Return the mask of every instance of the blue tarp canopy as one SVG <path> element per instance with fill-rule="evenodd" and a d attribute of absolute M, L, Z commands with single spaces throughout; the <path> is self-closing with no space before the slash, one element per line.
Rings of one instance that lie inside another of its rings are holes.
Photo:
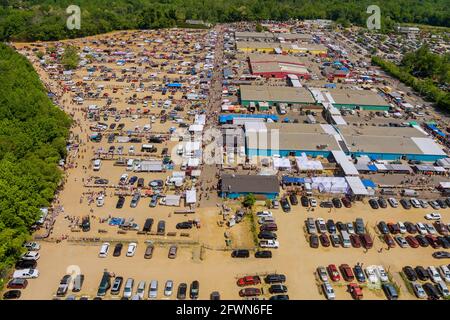
<path fill-rule="evenodd" d="M 295 177 L 283 176 L 282 179 L 282 183 L 285 184 L 303 184 L 305 181 L 305 179 L 300 177 Z"/>
<path fill-rule="evenodd" d="M 226 123 L 231 121 L 235 118 L 255 118 L 270 119 L 274 121 L 275 122 L 277 122 L 279 118 L 277 115 L 263 114 L 222 114 L 220 115 L 219 116 L 219 122 L 222 123 Z"/>
<path fill-rule="evenodd" d="M 446 137 L 445 133 L 444 133 L 433 124 L 426 124 L 429 129 L 430 129 L 438 135 L 444 137 Z"/>
<path fill-rule="evenodd" d="M 371 180 L 367 179 L 363 179 L 361 180 L 363 184 L 366 188 L 376 188 L 376 184 Z"/>
<path fill-rule="evenodd" d="M 182 84 L 180 83 L 171 83 L 167 84 L 167 87 L 174 87 L 178 88 L 182 87 Z"/>
<path fill-rule="evenodd" d="M 375 165 L 371 164 L 367 165 L 367 166 L 370 171 L 374 171 L 374 172 L 378 171 L 377 167 Z"/>

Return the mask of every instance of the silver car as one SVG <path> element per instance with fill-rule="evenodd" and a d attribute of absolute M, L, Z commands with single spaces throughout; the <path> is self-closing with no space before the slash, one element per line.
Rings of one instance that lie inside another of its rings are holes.
<path fill-rule="evenodd" d="M 164 291 L 164 295 L 168 297 L 172 295 L 173 291 L 173 284 L 174 284 L 172 280 L 167 280 L 165 286 Z"/>
<path fill-rule="evenodd" d="M 427 296 L 421 284 L 416 282 L 411 283 L 413 290 L 415 294 L 418 298 L 423 299 Z"/>
<path fill-rule="evenodd" d="M 150 284 L 148 294 L 148 298 L 152 299 L 156 299 L 157 297 L 158 285 L 158 281 L 156 280 L 152 280 Z"/>

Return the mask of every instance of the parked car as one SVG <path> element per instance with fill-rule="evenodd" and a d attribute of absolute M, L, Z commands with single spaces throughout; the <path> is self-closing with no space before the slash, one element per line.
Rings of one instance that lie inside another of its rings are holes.
<path fill-rule="evenodd" d="M 37 261 L 35 260 L 19 260 L 15 265 L 15 269 L 19 270 L 22 269 L 35 269 L 37 265 Z"/>
<path fill-rule="evenodd" d="M 385 235 L 389 233 L 389 229 L 387 224 L 383 221 L 380 221 L 377 226 L 378 226 L 378 228 L 381 233 Z"/>
<path fill-rule="evenodd" d="M 169 250 L 168 257 L 170 259 L 175 259 L 177 255 L 177 247 L 176 245 L 172 245 Z"/>
<path fill-rule="evenodd" d="M 327 234 L 322 233 L 321 235 L 320 233 L 319 239 L 323 247 L 329 247 L 330 245 L 330 241 Z"/>
<path fill-rule="evenodd" d="M 342 204 L 339 198 L 334 198 L 333 197 L 332 202 L 335 208 L 341 208 L 342 206 Z"/>
<path fill-rule="evenodd" d="M 339 267 L 339 269 L 344 279 L 344 280 L 349 282 L 354 280 L 355 278 L 353 273 L 352 270 L 348 264 L 341 264 Z"/>
<path fill-rule="evenodd" d="M 292 192 L 289 196 L 289 198 L 291 205 L 296 206 L 294 205 L 298 205 L 298 201 L 297 196 L 293 193 Z"/>
<path fill-rule="evenodd" d="M 195 280 L 191 283 L 190 288 L 190 298 L 194 300 L 197 299 L 198 299 L 199 293 L 199 281 Z"/>
<path fill-rule="evenodd" d="M 387 208 L 387 204 L 386 200 L 382 197 L 379 197 L 378 199 L 378 203 L 379 207 L 383 208 Z"/>
<path fill-rule="evenodd" d="M 39 275 L 39 271 L 36 269 L 20 269 L 22 270 L 17 270 L 14 272 L 12 277 L 15 279 L 18 278 L 24 279 L 33 278 L 37 278 Z"/>
<path fill-rule="evenodd" d="M 369 201 L 369 205 L 370 205 L 372 209 L 379 209 L 379 204 L 377 200 L 375 199 L 370 199 Z"/>
<path fill-rule="evenodd" d="M 123 277 L 119 276 L 115 278 L 111 289 L 111 294 L 114 295 L 118 295 L 120 293 L 121 287 L 123 283 Z"/>
<path fill-rule="evenodd" d="M 121 255 L 122 247 L 123 249 L 123 244 L 121 243 L 117 243 L 115 246 L 113 253 L 113 256 L 116 257 L 120 256 Z"/>
<path fill-rule="evenodd" d="M 339 234 L 334 233 L 330 235 L 330 240 L 333 247 L 340 247 L 342 244 L 341 238 Z"/>
<path fill-rule="evenodd" d="M 426 293 L 421 284 L 416 282 L 412 282 L 411 285 L 413 289 L 414 293 L 415 294 L 417 298 L 422 299 L 426 298 Z"/>
<path fill-rule="evenodd" d="M 134 279 L 132 278 L 128 278 L 125 284 L 124 290 L 123 293 L 123 297 L 128 298 L 128 299 L 131 298 L 133 290 L 134 284 Z"/>
<path fill-rule="evenodd" d="M 383 237 L 383 238 L 385 242 L 389 248 L 393 248 L 396 247 L 396 244 L 394 240 L 391 235 L 387 234 L 386 233 Z"/>
<path fill-rule="evenodd" d="M 351 206 L 351 202 L 347 197 L 343 197 L 342 199 L 341 197 L 342 205 L 343 203 L 344 207 L 349 208 L 351 208 L 352 204 Z"/>
<path fill-rule="evenodd" d="M 340 275 L 338 271 L 336 266 L 334 264 L 330 264 L 329 266 L 328 264 L 327 270 L 329 274 L 331 280 L 335 282 L 340 281 Z"/>
<path fill-rule="evenodd" d="M 435 251 L 432 255 L 434 258 L 439 259 L 449 259 L 450 257 L 450 252 L 440 251 L 436 252 Z"/>
<path fill-rule="evenodd" d="M 116 206 L 116 209 L 120 209 L 124 207 L 123 206 L 125 202 L 125 197 L 123 196 L 119 196 Z"/>
<path fill-rule="evenodd" d="M 3 295 L 3 299 L 6 300 L 17 299 L 21 297 L 21 291 L 19 290 L 8 290 L 10 291 L 6 291 Z"/>
<path fill-rule="evenodd" d="M 390 283 L 383 283 L 382 286 L 382 288 L 388 300 L 397 300 L 398 298 L 398 293 L 394 286 Z"/>
<path fill-rule="evenodd" d="M 148 294 L 148 298 L 151 299 L 156 299 L 158 294 L 158 281 L 156 280 L 151 280 L 149 287 Z"/>
<path fill-rule="evenodd" d="M 398 235 L 394 237 L 394 238 L 398 244 L 401 248 L 407 248 L 409 247 L 408 243 L 402 236 Z"/>
<path fill-rule="evenodd" d="M 329 233 L 332 234 L 336 232 L 336 226 L 333 220 L 332 219 L 328 219 L 326 223 L 326 227 Z"/>
<path fill-rule="evenodd" d="M 350 236 L 350 240 L 353 247 L 356 248 L 360 248 L 361 246 L 361 242 L 359 236 L 355 234 L 351 234 Z"/>
<path fill-rule="evenodd" d="M 425 281 L 429 279 L 430 277 L 429 273 L 428 272 L 424 267 L 420 266 L 416 266 L 414 269 L 415 273 L 416 271 L 417 276 L 421 281 Z"/>
<path fill-rule="evenodd" d="M 318 266 L 316 270 L 318 276 L 322 282 L 327 282 L 329 278 L 325 267 L 321 266 Z"/>
<path fill-rule="evenodd" d="M 255 254 L 255 258 L 272 258 L 272 252 L 268 250 L 259 250 L 261 251 L 256 251 Z"/>
<path fill-rule="evenodd" d="M 26 288 L 28 284 L 28 280 L 20 278 L 17 278 L 10 280 L 7 285 L 7 288 L 10 289 L 24 289 Z"/>
<path fill-rule="evenodd" d="M 286 280 L 286 276 L 282 274 L 268 274 L 264 279 L 267 284 L 280 283 L 284 283 Z"/>
<path fill-rule="evenodd" d="M 187 288 L 187 284 L 185 283 L 180 283 L 178 287 L 177 294 L 177 299 L 182 300 L 184 300 L 186 297 Z"/>
<path fill-rule="evenodd" d="M 283 212 L 286 212 L 287 213 L 291 211 L 291 207 L 287 199 L 286 198 L 282 198 L 280 201 L 280 202 Z"/>
<path fill-rule="evenodd" d="M 321 285 L 323 293 L 324 293 L 325 297 L 329 300 L 334 300 L 336 297 L 334 290 L 331 285 L 330 283 L 326 282 Z"/>
<path fill-rule="evenodd" d="M 417 274 L 411 266 L 406 266 L 402 268 L 403 272 L 409 281 L 416 281 L 418 278 Z"/>
<path fill-rule="evenodd" d="M 239 291 L 239 296 L 244 297 L 258 296 L 261 295 L 261 290 L 258 288 L 244 288 Z"/>
<path fill-rule="evenodd" d="M 176 229 L 191 229 L 193 227 L 193 223 L 192 222 L 184 221 L 186 222 L 181 222 L 176 224 Z"/>
<path fill-rule="evenodd" d="M 167 280 L 165 284 L 164 291 L 164 296 L 168 297 L 172 295 L 173 291 L 173 285 L 174 285 L 172 280 Z"/>
<path fill-rule="evenodd" d="M 423 288 L 427 295 L 429 300 L 438 300 L 441 298 L 437 289 L 433 284 L 429 283 L 425 283 L 423 286 Z"/>
<path fill-rule="evenodd" d="M 425 236 L 419 234 L 415 236 L 416 239 L 421 247 L 428 247 L 430 245 L 428 241 Z"/>
<path fill-rule="evenodd" d="M 353 269 L 354 274 L 357 281 L 361 283 L 362 283 L 366 282 L 366 278 L 363 271 L 362 267 L 359 265 L 355 265 Z"/>
<path fill-rule="evenodd" d="M 416 227 L 413 223 L 407 221 L 407 222 L 404 223 L 405 226 L 408 233 L 412 234 L 416 234 L 418 231 Z"/>
<path fill-rule="evenodd" d="M 319 237 L 315 234 L 311 234 L 309 239 L 310 247 L 313 248 L 318 248 L 319 246 Z"/>
<path fill-rule="evenodd" d="M 24 244 L 24 247 L 30 251 L 39 251 L 40 249 L 40 244 L 36 242 L 28 242 Z"/>
<path fill-rule="evenodd" d="M 400 202 L 400 203 L 404 209 L 408 210 L 411 209 L 411 203 L 405 199 L 401 199 Z"/>
<path fill-rule="evenodd" d="M 130 243 L 129 243 L 126 255 L 127 257 L 131 257 L 134 256 L 135 252 L 136 252 L 137 244 L 138 243 L 132 242 Z"/>
<path fill-rule="evenodd" d="M 304 207 L 309 207 L 309 200 L 307 196 L 302 196 L 300 200 L 301 201 L 301 205 Z"/>
<path fill-rule="evenodd" d="M 410 235 L 409 235 L 405 237 L 405 239 L 408 243 L 411 248 L 417 248 L 419 247 L 419 243 L 416 238 Z"/>
<path fill-rule="evenodd" d="M 243 249 L 239 249 L 237 250 L 233 250 L 231 254 L 232 257 L 235 258 L 248 258 L 249 256 L 249 250 Z"/>
<path fill-rule="evenodd" d="M 242 286 L 257 285 L 261 283 L 261 280 L 259 276 L 247 276 L 240 278 L 237 280 L 237 284 L 238 286 Z"/>
<path fill-rule="evenodd" d="M 262 231 L 258 234 L 258 238 L 261 239 L 276 240 L 277 238 L 277 237 L 276 233 L 269 231 Z"/>
<path fill-rule="evenodd" d="M 441 214 L 436 212 L 431 212 L 433 213 L 430 213 L 424 216 L 428 220 L 440 220 L 441 218 Z"/>
<path fill-rule="evenodd" d="M 276 240 L 262 240 L 259 242 L 259 246 L 262 248 L 275 248 L 273 249 L 279 248 L 279 242 Z"/>
<path fill-rule="evenodd" d="M 144 258 L 147 259 L 151 259 L 154 251 L 154 246 L 152 244 L 148 244 L 150 245 L 147 245 L 144 255 Z"/>
<path fill-rule="evenodd" d="M 22 255 L 20 259 L 23 260 L 30 260 L 37 261 L 40 257 L 40 255 L 38 251 L 28 251 Z"/>

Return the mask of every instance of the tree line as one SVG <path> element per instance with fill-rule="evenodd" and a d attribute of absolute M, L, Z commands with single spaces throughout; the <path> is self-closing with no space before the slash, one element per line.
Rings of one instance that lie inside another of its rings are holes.
<path fill-rule="evenodd" d="M 427 47 L 422 47 L 415 52 L 405 55 L 400 65 L 388 61 L 376 56 L 372 56 L 372 62 L 382 68 L 382 69 L 412 88 L 426 99 L 436 104 L 436 106 L 450 113 L 450 92 L 440 88 L 439 86 L 448 86 L 449 64 L 448 56 L 436 57 L 437 55 L 430 53 Z M 439 81 L 448 81 L 445 83 L 439 83 Z"/>
<path fill-rule="evenodd" d="M 61 171 L 57 166 L 59 160 L 65 157 L 66 151 L 66 142 L 71 122 L 64 112 L 53 104 L 34 69 L 28 60 L 4 44 L 0 44 L 0 112 L 0 276 L 4 277 L 9 269 L 23 251 L 22 245 L 30 236 L 30 228 L 39 218 L 40 212 L 39 208 L 48 206 L 53 198 L 56 189 L 61 179 Z M 4 284 L 0 280 L 0 287 Z"/>
<path fill-rule="evenodd" d="M 378 5 L 381 9 L 382 28 L 389 29 L 396 23 L 416 23 L 448 27 L 450 22 L 450 14 L 447 0 L 271 0 L 57 0 L 0 0 L 0 40 L 17 41 L 56 40 L 97 34 L 116 30 L 173 27 L 182 23 L 187 19 L 198 19 L 214 23 L 219 22 L 252 21 L 263 20 L 314 19 L 318 18 L 334 20 L 346 26 L 350 24 L 364 25 L 368 16 L 366 9 L 370 4 Z M 65 10 L 70 5 L 78 5 L 81 9 L 81 29 L 69 30 L 65 27 L 68 15 Z"/>

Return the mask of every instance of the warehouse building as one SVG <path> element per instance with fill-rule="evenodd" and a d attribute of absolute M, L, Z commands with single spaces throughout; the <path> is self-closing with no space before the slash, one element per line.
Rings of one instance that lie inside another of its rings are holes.
<path fill-rule="evenodd" d="M 235 37 L 236 41 L 254 41 L 277 42 L 286 41 L 291 42 L 311 42 L 313 38 L 310 34 L 290 33 L 283 33 L 261 32 L 235 32 Z"/>
<path fill-rule="evenodd" d="M 295 75 L 301 79 L 309 79 L 310 75 L 308 70 L 298 57 L 291 56 L 285 55 L 263 54 L 251 54 L 248 56 L 250 69 L 252 74 L 260 76 L 267 78 L 285 78 L 289 75 Z"/>
<path fill-rule="evenodd" d="M 284 103 L 289 106 L 296 105 L 317 105 L 310 91 L 304 88 L 287 87 L 269 86 L 245 85 L 240 85 L 240 97 L 242 105 L 248 107 L 252 103 L 257 105 L 261 102 L 265 102 L 272 106 L 277 104 Z"/>
<path fill-rule="evenodd" d="M 304 44 L 282 43 L 265 42 L 245 41 L 236 41 L 236 47 L 237 51 L 244 52 L 254 52 L 267 53 L 288 54 L 310 53 L 316 55 L 326 56 L 328 51 L 324 45 L 318 44 Z"/>
<path fill-rule="evenodd" d="M 249 194 L 254 194 L 257 199 L 275 199 L 279 193 L 279 182 L 277 176 L 273 175 L 230 175 L 226 174 L 221 176 L 219 183 L 219 193 L 220 197 L 234 199 L 245 196 Z"/>
<path fill-rule="evenodd" d="M 257 123 L 245 123 L 244 129 L 245 133 L 246 153 L 248 157 L 259 156 L 299 156 L 303 153 L 311 157 L 320 157 L 332 158 L 342 166 L 345 161 L 344 154 L 353 158 L 366 156 L 373 160 L 396 160 L 400 159 L 432 162 L 447 157 L 442 148 L 422 131 L 414 127 L 364 127 L 356 128 L 349 126 L 340 126 L 324 124 L 267 123 L 259 122 Z M 348 171 L 345 175 L 352 175 L 356 173 L 347 163 Z"/>

